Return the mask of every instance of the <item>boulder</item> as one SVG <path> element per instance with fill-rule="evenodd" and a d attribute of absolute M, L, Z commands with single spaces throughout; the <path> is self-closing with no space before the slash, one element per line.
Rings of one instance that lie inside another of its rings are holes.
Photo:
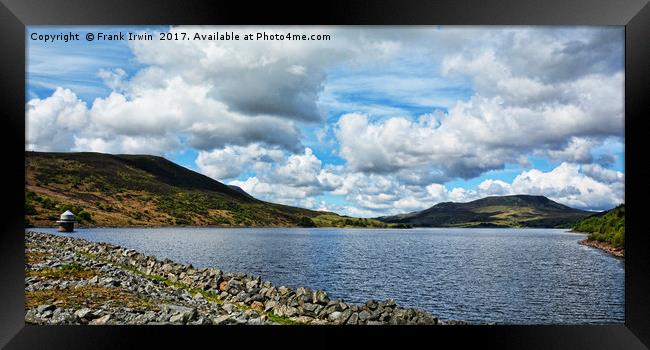
<path fill-rule="evenodd" d="M 332 321 L 336 321 L 342 316 L 342 312 L 337 311 L 333 311 L 335 312 L 330 313 L 328 317 L 329 320 Z"/>
<path fill-rule="evenodd" d="M 290 289 L 284 286 L 281 286 L 277 289 L 281 296 L 288 296 L 290 293 L 291 292 Z"/>
<path fill-rule="evenodd" d="M 354 312 L 356 313 L 352 313 L 346 322 L 347 325 L 357 325 L 359 320 L 358 313 Z"/>
<path fill-rule="evenodd" d="M 91 309 L 87 308 L 84 308 L 77 310 L 74 314 L 78 319 L 83 320 L 90 320 L 96 318 L 96 316 Z"/>
<path fill-rule="evenodd" d="M 111 314 L 107 314 L 103 316 L 93 320 L 88 323 L 91 325 L 104 325 L 110 320 L 111 316 Z"/>
<path fill-rule="evenodd" d="M 258 301 L 253 301 L 251 304 L 251 308 L 258 310 L 264 310 L 265 307 L 264 304 Z"/>
<path fill-rule="evenodd" d="M 229 303 L 225 303 L 224 305 L 223 303 L 222 309 L 224 309 L 229 314 L 233 313 L 233 311 L 237 309 L 234 304 Z"/>
<path fill-rule="evenodd" d="M 185 314 L 179 313 L 177 313 L 171 317 L 169 321 L 173 323 L 182 323 L 184 324 L 187 320 L 184 315 Z"/>
<path fill-rule="evenodd" d="M 267 312 L 271 310 L 277 306 L 275 305 L 279 305 L 278 304 L 277 302 L 273 300 L 270 300 L 266 302 L 264 307 L 264 311 Z"/>
<path fill-rule="evenodd" d="M 316 303 L 318 304 L 325 305 L 329 302 L 329 298 L 326 292 L 324 291 L 319 290 L 313 293 L 313 299 L 312 301 L 315 305 Z"/>
<path fill-rule="evenodd" d="M 219 325 L 228 324 L 230 320 L 230 316 L 228 315 L 221 315 L 212 319 L 212 324 L 217 325 Z"/>
<path fill-rule="evenodd" d="M 363 322 L 367 321 L 370 317 L 371 316 L 369 312 L 365 310 L 362 310 L 358 315 L 359 320 Z"/>
<path fill-rule="evenodd" d="M 36 310 L 37 310 L 38 313 L 42 313 L 46 311 L 52 311 L 56 308 L 54 305 L 48 304 L 42 304 L 44 305 L 39 305 Z"/>

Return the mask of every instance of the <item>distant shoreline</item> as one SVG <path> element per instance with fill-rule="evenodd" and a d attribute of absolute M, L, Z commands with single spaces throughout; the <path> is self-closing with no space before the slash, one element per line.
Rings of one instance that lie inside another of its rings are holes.
<path fill-rule="evenodd" d="M 579 244 L 599 249 L 608 253 L 616 257 L 623 258 L 625 257 L 625 250 L 622 248 L 617 248 L 608 243 L 589 239 L 579 240 L 578 243 Z M 574 232 L 576 231 L 571 231 Z"/>

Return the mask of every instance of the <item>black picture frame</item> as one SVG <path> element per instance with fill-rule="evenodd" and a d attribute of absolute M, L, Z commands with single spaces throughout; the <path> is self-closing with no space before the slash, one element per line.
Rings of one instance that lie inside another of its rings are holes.
<path fill-rule="evenodd" d="M 370 1 L 355 0 L 321 3 L 293 2 L 158 1 L 135 0 L 105 1 L 71 0 L 0 0 L 0 47 L 3 53 L 0 68 L 1 102 L 4 125 L 3 142 L 6 146 L 3 153 L 5 186 L 3 229 L 0 235 L 0 293 L 3 306 L 0 312 L 0 345 L 9 348 L 130 348 L 137 342 L 168 345 L 176 339 L 189 343 L 209 337 L 215 346 L 231 342 L 246 346 L 289 346 L 334 343 L 338 335 L 349 335 L 346 345 L 364 344 L 371 340 L 420 338 L 425 344 L 436 345 L 444 341 L 457 346 L 472 342 L 483 347 L 547 349 L 642 349 L 650 346 L 650 262 L 648 250 L 650 239 L 643 226 L 644 204 L 650 196 L 650 187 L 645 183 L 650 177 L 645 162 L 648 116 L 644 113 L 649 101 L 648 90 L 650 79 L 650 7 L 647 0 L 616 1 L 594 0 L 565 1 L 561 0 L 421 1 L 412 0 Z M 24 191 L 25 81 L 25 27 L 29 25 L 110 25 L 196 24 L 395 25 L 625 25 L 625 137 L 626 211 L 625 324 L 601 326 L 456 326 L 432 327 L 246 327 L 78 326 L 26 326 L 24 320 Z M 306 335 L 306 341 L 285 343 L 278 337 L 285 336 Z"/>

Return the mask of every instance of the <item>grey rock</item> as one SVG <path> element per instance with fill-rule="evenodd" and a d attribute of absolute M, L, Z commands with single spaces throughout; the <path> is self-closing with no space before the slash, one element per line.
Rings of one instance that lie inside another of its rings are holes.
<path fill-rule="evenodd" d="M 338 318 L 337 323 L 340 324 L 344 324 L 350 317 L 352 313 L 352 311 L 348 308 L 342 312 L 340 317 Z"/>
<path fill-rule="evenodd" d="M 277 302 L 273 300 L 270 300 L 266 302 L 264 307 L 264 311 L 267 312 L 273 309 L 278 304 Z"/>
<path fill-rule="evenodd" d="M 346 322 L 346 324 L 351 325 L 357 325 L 359 320 L 358 313 L 354 312 L 356 313 L 352 313 Z"/>
<path fill-rule="evenodd" d="M 243 314 L 248 318 L 256 318 L 260 316 L 258 312 L 254 310 L 252 310 L 248 309 L 250 310 L 245 310 Z"/>
<path fill-rule="evenodd" d="M 238 280 L 234 278 L 232 278 L 227 282 L 227 286 L 229 289 L 232 288 L 239 290 L 243 289 L 243 283 Z"/>
<path fill-rule="evenodd" d="M 289 295 L 290 291 L 290 289 L 284 286 L 281 286 L 277 289 L 280 294 L 280 295 L 285 296 Z"/>
<path fill-rule="evenodd" d="M 259 317 L 255 317 L 257 318 L 250 318 L 247 322 L 248 325 L 263 325 L 264 323 L 264 321 Z"/>
<path fill-rule="evenodd" d="M 33 324 L 37 324 L 40 320 L 39 316 L 38 318 L 36 310 L 32 309 L 30 310 L 28 310 L 25 315 L 25 322 L 28 323 Z"/>
<path fill-rule="evenodd" d="M 364 322 L 368 320 L 370 317 L 371 316 L 370 313 L 365 310 L 362 310 L 358 315 L 359 320 Z"/>
<path fill-rule="evenodd" d="M 298 314 L 298 309 L 290 306 L 280 304 L 276 306 L 273 310 L 274 314 L 281 317 L 283 316 L 290 317 L 294 316 Z"/>
<path fill-rule="evenodd" d="M 88 323 L 91 325 L 104 325 L 108 322 L 111 317 L 111 314 L 107 314 L 103 316 L 93 320 Z"/>
<path fill-rule="evenodd" d="M 52 311 L 56 308 L 54 305 L 48 304 L 44 304 L 42 305 L 38 305 L 36 309 L 38 313 L 42 313 L 46 311 Z"/>
<path fill-rule="evenodd" d="M 250 290 L 259 286 L 259 281 L 257 280 L 253 280 L 246 282 L 246 289 L 249 290 Z"/>
<path fill-rule="evenodd" d="M 391 313 L 387 311 L 384 311 L 379 317 L 379 321 L 383 321 L 382 322 L 389 320 L 391 317 Z"/>
<path fill-rule="evenodd" d="M 171 317 L 169 321 L 173 323 L 185 323 L 187 320 L 185 314 L 181 313 L 177 313 Z"/>
<path fill-rule="evenodd" d="M 314 314 L 319 315 L 324 308 L 322 305 L 316 305 L 316 308 L 314 310 Z"/>
<path fill-rule="evenodd" d="M 267 299 L 262 295 L 260 294 L 256 294 L 251 297 L 251 301 L 254 301 L 263 302 Z"/>
<path fill-rule="evenodd" d="M 335 312 L 330 313 L 328 317 L 329 320 L 332 321 L 336 321 L 342 316 L 342 312 L 337 311 L 333 311 Z"/>
<path fill-rule="evenodd" d="M 313 323 L 314 319 L 314 318 L 302 315 L 303 316 L 300 316 L 292 317 L 291 320 L 301 323 L 305 324 L 309 324 Z"/>
<path fill-rule="evenodd" d="M 83 308 L 78 310 L 73 314 L 80 319 L 84 319 L 88 320 L 92 319 L 96 317 L 91 309 L 87 308 Z"/>
<path fill-rule="evenodd" d="M 234 305 L 230 303 L 226 303 L 222 305 L 222 309 L 223 309 L 230 314 L 231 313 L 236 309 L 235 305 Z"/>
<path fill-rule="evenodd" d="M 330 323 L 326 320 L 318 319 L 313 319 L 310 324 L 315 325 L 326 325 Z"/>
<path fill-rule="evenodd" d="M 313 293 L 313 303 L 317 303 L 323 305 L 327 304 L 329 301 L 329 297 L 328 297 L 326 292 L 324 291 L 319 290 Z"/>
<path fill-rule="evenodd" d="M 378 320 L 382 312 L 382 310 L 380 309 L 376 309 L 372 311 L 370 316 L 369 319 L 372 320 Z"/>
<path fill-rule="evenodd" d="M 217 325 L 219 325 L 228 324 L 230 320 L 230 316 L 228 315 L 221 315 L 212 319 L 212 324 Z"/>
<path fill-rule="evenodd" d="M 315 312 L 316 309 L 318 305 L 309 303 L 304 303 L 302 306 L 303 309 L 310 312 Z"/>

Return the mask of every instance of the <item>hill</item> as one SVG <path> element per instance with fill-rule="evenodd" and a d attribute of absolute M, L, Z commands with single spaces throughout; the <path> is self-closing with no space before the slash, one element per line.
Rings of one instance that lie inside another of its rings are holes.
<path fill-rule="evenodd" d="M 311 210 L 266 202 L 254 198 L 239 187 L 229 186 L 176 164 L 164 158 L 150 155 L 117 155 L 85 152 L 81 153 L 61 153 L 25 152 L 26 177 L 25 182 L 25 225 L 53 226 L 61 213 L 68 209 L 75 213 L 81 226 L 163 226 L 186 225 L 209 226 L 308 226 L 393 227 L 377 220 L 355 220 L 332 213 Z"/>
<path fill-rule="evenodd" d="M 544 196 L 522 195 L 512 195 L 510 196 L 492 196 L 465 203 L 444 202 L 422 211 L 392 216 L 379 217 L 378 220 L 388 223 L 397 223 L 423 227 L 530 227 L 569 228 L 578 220 L 592 213 L 572 208 L 553 201 Z"/>
<path fill-rule="evenodd" d="M 610 210 L 589 216 L 578 221 L 573 227 L 574 231 L 589 233 L 588 239 L 607 243 L 616 248 L 624 248 L 625 242 L 625 206 L 622 204 Z"/>

